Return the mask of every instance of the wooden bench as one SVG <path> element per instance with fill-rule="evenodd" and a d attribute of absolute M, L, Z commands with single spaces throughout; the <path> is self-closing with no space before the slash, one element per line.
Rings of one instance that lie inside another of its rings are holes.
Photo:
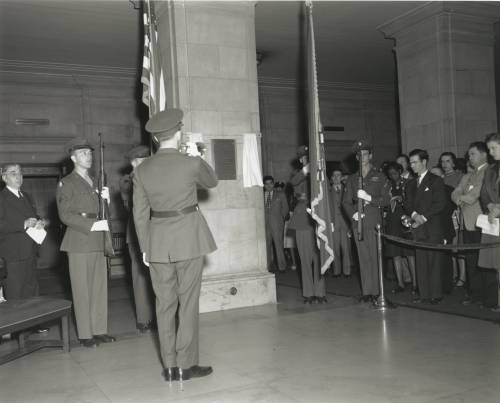
<path fill-rule="evenodd" d="M 19 332 L 19 349 L 15 351 L 0 356 L 0 365 L 42 348 L 49 347 L 62 347 L 65 352 L 69 352 L 70 348 L 69 337 L 69 317 L 71 313 L 72 302 L 67 300 L 45 297 L 35 297 L 33 298 L 18 300 L 10 300 L 0 304 L 0 336 L 9 333 Z M 55 319 L 61 319 L 61 330 L 62 340 L 26 340 L 24 330 L 40 325 Z"/>

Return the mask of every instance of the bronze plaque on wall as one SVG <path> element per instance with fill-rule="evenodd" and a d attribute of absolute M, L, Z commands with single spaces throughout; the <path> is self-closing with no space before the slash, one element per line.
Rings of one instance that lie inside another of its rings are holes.
<path fill-rule="evenodd" d="M 219 180 L 236 180 L 236 157 L 235 140 L 231 139 L 212 139 L 213 148 L 213 152 L 215 165 L 215 169 L 217 176 Z"/>

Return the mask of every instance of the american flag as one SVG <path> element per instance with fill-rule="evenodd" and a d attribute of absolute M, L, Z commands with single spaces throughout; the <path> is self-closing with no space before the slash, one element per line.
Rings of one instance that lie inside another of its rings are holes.
<path fill-rule="evenodd" d="M 149 107 L 149 116 L 151 117 L 156 113 L 164 110 L 166 106 L 165 87 L 161 56 L 158 44 L 158 34 L 154 18 L 154 2 L 147 0 L 143 3 L 144 43 L 144 52 L 141 79 L 143 85 L 142 102 Z"/>
<path fill-rule="evenodd" d="M 321 273 L 323 274 L 327 271 L 334 259 L 333 242 L 333 224 L 331 218 L 329 199 L 328 181 L 326 173 L 326 166 L 324 144 L 324 138 L 320 118 L 315 47 L 312 8 L 312 1 L 308 0 L 306 3 L 308 17 L 307 44 L 307 78 L 309 142 L 310 158 L 311 202 L 310 214 L 316 224 L 316 240 L 320 255 L 320 261 Z"/>

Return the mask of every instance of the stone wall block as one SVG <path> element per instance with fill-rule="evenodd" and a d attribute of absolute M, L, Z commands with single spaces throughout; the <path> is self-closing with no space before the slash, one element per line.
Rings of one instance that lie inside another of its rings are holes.
<path fill-rule="evenodd" d="M 222 66 L 220 62 L 219 51 L 219 47 L 214 45 L 198 44 L 188 44 L 187 49 L 188 57 L 189 75 L 192 77 L 218 77 L 220 74 L 220 70 Z"/>
<path fill-rule="evenodd" d="M 234 79 L 247 79 L 249 74 L 248 73 L 248 64 L 247 55 L 248 51 L 245 49 L 233 47 L 221 46 L 217 49 L 219 49 L 219 54 L 220 76 L 225 78 Z"/>

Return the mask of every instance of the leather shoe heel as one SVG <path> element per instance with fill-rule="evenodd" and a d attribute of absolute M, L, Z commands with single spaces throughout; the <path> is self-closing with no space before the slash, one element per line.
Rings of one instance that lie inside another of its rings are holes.
<path fill-rule="evenodd" d="M 80 339 L 80 344 L 84 347 L 90 348 L 95 347 L 99 344 L 97 340 L 95 338 L 91 338 L 89 339 Z"/>

